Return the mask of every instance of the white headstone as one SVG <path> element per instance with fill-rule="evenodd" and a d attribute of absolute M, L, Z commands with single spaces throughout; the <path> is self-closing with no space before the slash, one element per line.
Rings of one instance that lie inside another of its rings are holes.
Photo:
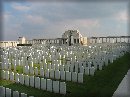
<path fill-rule="evenodd" d="M 49 78 L 49 70 L 48 68 L 45 72 L 45 77 L 48 78 Z"/>
<path fill-rule="evenodd" d="M 19 74 L 19 80 L 22 85 L 24 85 L 24 75 L 23 74 Z"/>
<path fill-rule="evenodd" d="M 66 81 L 71 81 L 71 72 L 66 71 Z"/>
<path fill-rule="evenodd" d="M 55 70 L 59 70 L 59 64 L 56 64 L 55 66 Z"/>
<path fill-rule="evenodd" d="M 41 89 L 40 88 L 40 78 L 39 77 L 35 77 L 35 88 Z"/>
<path fill-rule="evenodd" d="M 19 97 L 19 92 L 17 91 L 13 91 L 13 97 Z"/>
<path fill-rule="evenodd" d="M 70 65 L 70 72 L 73 72 L 74 66 L 72 65 Z"/>
<path fill-rule="evenodd" d="M 72 72 L 72 80 L 73 82 L 77 82 L 77 73 L 76 72 Z"/>
<path fill-rule="evenodd" d="M 6 71 L 5 74 L 6 80 L 9 80 L 9 71 Z"/>
<path fill-rule="evenodd" d="M 94 76 L 95 69 L 96 68 L 92 67 L 90 69 L 90 75 Z"/>
<path fill-rule="evenodd" d="M 46 90 L 46 79 L 42 78 L 41 79 L 41 88 L 42 90 Z"/>
<path fill-rule="evenodd" d="M 30 86 L 33 87 L 34 87 L 34 76 L 30 76 Z"/>
<path fill-rule="evenodd" d="M 85 67 L 85 74 L 88 75 L 89 75 L 89 67 Z"/>
<path fill-rule="evenodd" d="M 65 96 L 66 92 L 66 83 L 64 82 L 60 82 L 60 94 L 64 94 Z"/>
<path fill-rule="evenodd" d="M 33 75 L 34 75 L 34 71 L 33 67 L 30 67 L 30 74 Z"/>
<path fill-rule="evenodd" d="M 47 79 L 47 91 L 53 92 L 52 91 L 52 80 L 51 79 Z"/>
<path fill-rule="evenodd" d="M 5 87 L 1 86 L 0 87 L 0 97 L 5 97 Z"/>
<path fill-rule="evenodd" d="M 60 66 L 60 71 L 64 71 L 64 65 L 60 65 L 59 68 Z"/>
<path fill-rule="evenodd" d="M 27 94 L 23 93 L 21 93 L 21 97 L 27 97 Z"/>
<path fill-rule="evenodd" d="M 7 88 L 6 89 L 6 97 L 11 97 L 11 89 Z"/>
<path fill-rule="evenodd" d="M 79 73 L 78 72 L 78 63 L 76 63 L 75 66 L 75 72 Z"/>
<path fill-rule="evenodd" d="M 61 80 L 65 80 L 65 71 L 60 71 L 60 76 Z"/>
<path fill-rule="evenodd" d="M 65 65 L 65 71 L 69 71 L 69 65 Z"/>
<path fill-rule="evenodd" d="M 38 69 L 39 68 L 35 67 L 35 75 L 38 76 Z"/>
<path fill-rule="evenodd" d="M 48 69 L 51 70 L 51 63 L 48 64 Z"/>
<path fill-rule="evenodd" d="M 29 86 L 29 76 L 27 75 L 25 75 L 25 85 Z"/>
<path fill-rule="evenodd" d="M 55 79 L 60 79 L 60 71 L 55 71 Z"/>
<path fill-rule="evenodd" d="M 59 81 L 53 81 L 53 92 L 55 93 L 59 93 Z"/>
<path fill-rule="evenodd" d="M 55 70 L 55 64 L 52 64 L 51 67 L 51 69 Z"/>
<path fill-rule="evenodd" d="M 82 65 L 80 68 L 80 73 L 83 73 L 84 75 L 84 67 Z"/>
<path fill-rule="evenodd" d="M 17 72 L 15 75 L 15 82 L 18 83 L 19 83 L 19 74 Z"/>
<path fill-rule="evenodd" d="M 50 78 L 53 78 L 54 80 L 54 70 L 52 68 L 50 71 Z"/>
<path fill-rule="evenodd" d="M 42 68 L 40 68 L 40 76 L 44 77 L 44 69 Z"/>
<path fill-rule="evenodd" d="M 13 81 L 14 81 L 14 72 L 10 72 L 10 80 Z"/>
<path fill-rule="evenodd" d="M 47 67 L 47 64 L 45 63 L 44 62 L 43 67 L 46 71 Z"/>
<path fill-rule="evenodd" d="M 2 74 L 0 75 L 2 75 L 2 79 L 5 79 L 6 78 L 5 74 L 5 70 L 2 70 Z"/>
<path fill-rule="evenodd" d="M 83 83 L 83 73 L 78 73 L 78 81 L 79 83 Z"/>

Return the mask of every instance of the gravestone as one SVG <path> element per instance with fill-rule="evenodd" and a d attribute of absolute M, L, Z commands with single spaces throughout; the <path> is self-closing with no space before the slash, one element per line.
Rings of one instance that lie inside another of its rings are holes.
<path fill-rule="evenodd" d="M 52 68 L 50 71 L 50 78 L 53 78 L 54 80 L 54 70 Z"/>
<path fill-rule="evenodd" d="M 39 77 L 35 77 L 35 88 L 41 89 L 40 88 L 40 78 Z"/>
<path fill-rule="evenodd" d="M 30 76 L 30 86 L 33 87 L 34 87 L 34 76 Z"/>
<path fill-rule="evenodd" d="M 73 82 L 77 82 L 77 73 L 76 72 L 72 72 L 72 80 Z"/>
<path fill-rule="evenodd" d="M 13 91 L 13 97 L 19 97 L 19 92 L 17 91 Z"/>
<path fill-rule="evenodd" d="M 19 83 L 19 74 L 17 72 L 15 75 L 15 82 L 18 83 Z"/>
<path fill-rule="evenodd" d="M 64 82 L 60 82 L 60 94 L 64 94 L 65 96 L 66 92 L 66 83 Z"/>
<path fill-rule="evenodd" d="M 34 71 L 33 67 L 30 67 L 30 74 L 33 75 L 34 75 Z"/>
<path fill-rule="evenodd" d="M 5 87 L 1 86 L 0 87 L 0 97 L 5 97 Z"/>
<path fill-rule="evenodd" d="M 66 81 L 71 81 L 71 72 L 66 71 Z"/>
<path fill-rule="evenodd" d="M 2 75 L 2 79 L 5 79 L 6 78 L 5 71 L 6 70 L 2 70 L 2 74 L 0 75 Z"/>
<path fill-rule="evenodd" d="M 60 71 L 55 71 L 55 79 L 60 79 Z"/>
<path fill-rule="evenodd" d="M 51 79 L 47 79 L 47 91 L 53 92 L 52 91 L 52 80 Z"/>
<path fill-rule="evenodd" d="M 11 97 L 11 89 L 7 88 L 6 89 L 6 97 Z"/>
<path fill-rule="evenodd" d="M 64 71 L 64 65 L 60 65 L 60 67 L 59 65 L 60 71 Z"/>
<path fill-rule="evenodd" d="M 27 75 L 25 75 L 25 85 L 28 86 L 29 86 L 29 76 Z"/>
<path fill-rule="evenodd" d="M 42 78 L 41 79 L 41 88 L 42 90 L 46 90 L 46 79 Z"/>
<path fill-rule="evenodd" d="M 90 75 L 94 76 L 95 69 L 96 68 L 92 67 L 90 69 Z"/>
<path fill-rule="evenodd" d="M 9 71 L 7 71 L 6 70 L 5 75 L 6 80 L 9 80 Z"/>
<path fill-rule="evenodd" d="M 59 81 L 53 81 L 53 92 L 55 93 L 59 93 Z"/>
<path fill-rule="evenodd" d="M 10 72 L 10 80 L 13 81 L 14 81 L 14 72 Z"/>
<path fill-rule="evenodd" d="M 83 73 L 84 75 L 84 67 L 82 65 L 80 68 L 80 73 Z"/>
<path fill-rule="evenodd" d="M 65 71 L 60 71 L 60 76 L 61 80 L 65 80 Z"/>
<path fill-rule="evenodd" d="M 69 71 L 69 65 L 65 65 L 65 71 Z"/>
<path fill-rule="evenodd" d="M 23 93 L 21 93 L 21 97 L 27 97 L 27 94 Z"/>
<path fill-rule="evenodd" d="M 38 76 L 38 69 L 39 68 L 35 67 L 35 75 Z"/>
<path fill-rule="evenodd" d="M 83 73 L 78 73 L 78 81 L 79 83 L 83 83 Z"/>
<path fill-rule="evenodd" d="M 42 68 L 40 68 L 40 76 L 44 77 L 44 69 Z"/>
<path fill-rule="evenodd" d="M 89 67 L 85 67 L 85 74 L 88 75 L 89 75 Z"/>
<path fill-rule="evenodd" d="M 45 77 L 48 78 L 49 78 L 49 70 L 48 68 L 45 72 Z"/>
<path fill-rule="evenodd" d="M 24 75 L 23 74 L 19 74 L 19 80 L 22 85 L 24 85 Z"/>

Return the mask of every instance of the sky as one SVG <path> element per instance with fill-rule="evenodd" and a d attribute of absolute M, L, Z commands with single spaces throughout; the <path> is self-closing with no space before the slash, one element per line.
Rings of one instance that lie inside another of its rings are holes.
<path fill-rule="evenodd" d="M 28 40 L 36 38 L 61 38 L 63 33 L 67 30 L 79 30 L 82 35 L 87 37 L 98 36 L 120 36 L 122 35 L 127 36 L 128 34 L 128 3 L 126 2 L 46 2 L 29 2 L 25 1 L 27 2 L 4 2 L 3 5 L 3 40 L 16 40 L 21 36 L 25 36 Z"/>

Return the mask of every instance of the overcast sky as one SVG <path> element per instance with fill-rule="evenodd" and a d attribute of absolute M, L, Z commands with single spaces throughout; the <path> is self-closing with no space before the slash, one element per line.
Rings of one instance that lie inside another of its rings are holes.
<path fill-rule="evenodd" d="M 128 35 L 127 30 L 128 32 L 127 26 L 128 16 L 127 12 L 128 10 L 128 6 L 127 2 L 4 2 L 3 5 L 3 39 L 6 40 L 17 40 L 19 36 L 24 36 L 28 39 L 39 38 L 60 38 L 61 36 L 65 31 L 65 30 L 72 29 L 78 29 L 84 37 L 85 36 L 89 36 L 87 37 L 96 36 L 111 36 Z"/>

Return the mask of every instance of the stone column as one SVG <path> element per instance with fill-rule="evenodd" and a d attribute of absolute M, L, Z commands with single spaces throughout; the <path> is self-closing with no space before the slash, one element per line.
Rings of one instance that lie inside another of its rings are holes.
<path fill-rule="evenodd" d="M 103 42 L 103 37 L 102 39 L 102 44 Z"/>
<path fill-rule="evenodd" d="M 111 38 L 109 38 L 109 43 L 111 43 Z"/>
<path fill-rule="evenodd" d="M 130 38 L 128 36 L 128 43 L 130 43 Z"/>
<path fill-rule="evenodd" d="M 118 42 L 118 38 L 116 38 L 116 44 Z"/>

